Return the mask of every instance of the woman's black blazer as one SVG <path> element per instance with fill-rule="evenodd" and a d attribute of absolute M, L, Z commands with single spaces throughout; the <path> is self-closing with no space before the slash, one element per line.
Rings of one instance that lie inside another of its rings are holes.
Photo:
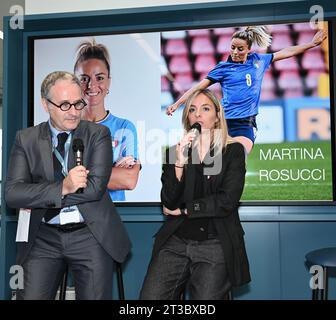
<path fill-rule="evenodd" d="M 244 233 L 238 214 L 238 208 L 241 195 L 243 191 L 246 171 L 245 164 L 245 156 L 244 147 L 239 143 L 229 143 L 221 155 L 211 158 L 208 154 L 204 161 L 207 164 L 204 176 L 204 183 L 205 197 L 195 200 L 193 195 L 195 182 L 195 166 L 191 164 L 186 165 L 181 180 L 178 181 L 175 174 L 175 147 L 169 148 L 166 153 L 166 160 L 163 165 L 161 199 L 163 205 L 172 210 L 184 206 L 187 208 L 188 216 L 169 216 L 155 236 L 155 242 L 153 251 L 153 255 L 157 254 L 160 249 L 170 236 L 174 233 L 185 218 L 189 219 L 208 218 L 213 219 L 214 225 L 221 243 L 231 283 L 234 287 L 246 283 L 250 281 L 249 265 L 248 261 L 243 237 Z"/>

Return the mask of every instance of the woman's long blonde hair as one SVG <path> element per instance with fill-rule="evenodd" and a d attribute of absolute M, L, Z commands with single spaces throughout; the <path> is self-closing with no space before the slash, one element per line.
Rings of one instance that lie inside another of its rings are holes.
<path fill-rule="evenodd" d="M 218 98 L 213 92 L 208 89 L 200 89 L 193 92 L 188 98 L 185 103 L 182 116 L 182 122 L 184 129 L 188 132 L 191 128 L 188 118 L 190 108 L 194 100 L 198 95 L 203 94 L 208 97 L 213 104 L 215 108 L 218 121 L 216 122 L 213 130 L 211 136 L 210 146 L 214 151 L 215 156 L 222 153 L 223 149 L 225 149 L 228 143 L 230 143 L 234 140 L 228 135 L 228 130 L 226 121 L 224 115 L 224 110 Z"/>
<path fill-rule="evenodd" d="M 248 46 L 249 50 L 255 42 L 258 46 L 262 48 L 266 48 L 270 46 L 272 41 L 272 37 L 269 33 L 266 27 L 267 26 L 249 26 L 245 28 L 245 29 L 237 31 L 232 35 L 232 39 L 237 38 L 247 41 Z"/>

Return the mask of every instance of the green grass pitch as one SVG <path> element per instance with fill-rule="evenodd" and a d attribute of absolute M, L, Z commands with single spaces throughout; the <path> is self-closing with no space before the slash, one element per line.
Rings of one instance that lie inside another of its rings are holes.
<path fill-rule="evenodd" d="M 241 200 L 249 201 L 272 200 L 291 200 L 295 201 L 299 200 L 332 200 L 332 179 L 331 156 L 331 149 L 329 141 L 316 141 L 311 142 L 297 142 L 274 144 L 256 144 L 247 159 L 247 171 L 244 191 Z M 306 159 L 301 159 L 301 151 L 304 149 L 313 154 L 315 159 L 310 159 L 306 153 Z M 289 171 L 292 170 L 292 177 L 288 178 Z M 285 174 L 281 175 L 281 170 L 286 170 Z M 299 169 L 299 179 L 295 181 L 298 176 L 297 169 Z M 284 157 L 280 156 L 285 149 Z M 295 152 L 295 147 L 297 158 L 294 160 Z M 267 159 L 263 156 L 268 154 Z M 324 159 L 322 159 L 321 154 L 323 155 Z"/>

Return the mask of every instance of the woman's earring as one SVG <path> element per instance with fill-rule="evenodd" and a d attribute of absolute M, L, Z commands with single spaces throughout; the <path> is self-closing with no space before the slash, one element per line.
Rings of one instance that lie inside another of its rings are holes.
<path fill-rule="evenodd" d="M 109 90 L 107 88 L 106 94 L 109 94 Z"/>

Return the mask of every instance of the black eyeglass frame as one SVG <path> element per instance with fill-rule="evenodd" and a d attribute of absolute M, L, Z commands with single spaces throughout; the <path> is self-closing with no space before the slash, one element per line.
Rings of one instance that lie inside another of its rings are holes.
<path fill-rule="evenodd" d="M 58 105 L 52 101 L 50 99 L 46 98 L 47 101 L 56 107 L 62 110 L 62 111 L 66 111 L 70 110 L 72 106 L 78 111 L 82 110 L 87 104 L 83 99 L 79 100 L 74 103 L 66 102 L 61 103 L 63 104 Z M 83 103 L 83 106 L 81 108 L 77 108 L 76 106 L 79 102 Z M 64 107 L 64 105 L 68 105 L 69 107 L 65 109 L 61 107 Z"/>

